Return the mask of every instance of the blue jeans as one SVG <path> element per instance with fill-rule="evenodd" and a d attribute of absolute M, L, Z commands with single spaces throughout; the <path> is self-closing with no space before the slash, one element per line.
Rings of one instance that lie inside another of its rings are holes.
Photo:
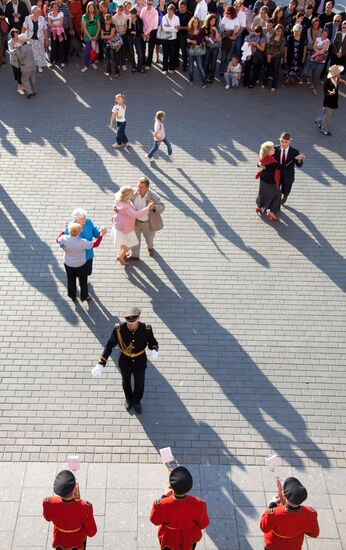
<path fill-rule="evenodd" d="M 196 61 L 197 66 L 200 74 L 203 85 L 207 84 L 206 83 L 206 77 L 205 72 L 203 66 L 203 57 L 205 56 L 193 56 L 189 51 L 188 57 L 189 61 L 189 65 L 188 72 L 190 82 L 194 82 L 194 62 Z"/>
<path fill-rule="evenodd" d="M 125 132 L 126 122 L 126 121 L 122 122 L 117 122 L 117 128 L 116 141 L 118 145 L 124 144 L 128 143 L 128 139 Z"/>
<path fill-rule="evenodd" d="M 168 140 L 166 136 L 162 141 L 154 141 L 154 144 L 151 150 L 149 151 L 148 156 L 150 158 L 152 158 L 154 154 L 159 148 L 160 145 L 163 141 L 167 147 L 167 151 L 169 156 L 173 155 L 172 154 L 172 148 L 171 144 Z"/>

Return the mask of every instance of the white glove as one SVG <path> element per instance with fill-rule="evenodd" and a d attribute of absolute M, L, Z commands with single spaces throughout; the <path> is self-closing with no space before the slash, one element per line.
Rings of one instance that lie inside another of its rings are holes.
<path fill-rule="evenodd" d="M 103 371 L 103 367 L 101 364 L 97 363 L 92 369 L 91 372 L 91 376 L 92 378 L 96 378 L 101 377 Z"/>
<path fill-rule="evenodd" d="M 151 351 L 151 357 L 152 359 L 156 359 L 158 356 L 158 351 L 154 349 L 152 350 Z"/>

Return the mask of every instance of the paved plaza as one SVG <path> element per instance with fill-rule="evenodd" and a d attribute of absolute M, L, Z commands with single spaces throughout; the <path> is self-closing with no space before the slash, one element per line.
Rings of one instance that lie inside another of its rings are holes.
<path fill-rule="evenodd" d="M 168 474 L 158 462 L 158 449 L 170 445 L 179 463 L 190 466 L 195 475 L 195 494 L 207 497 L 212 524 L 199 549 L 238 550 L 263 548 L 257 520 L 276 487 L 265 469 L 265 458 L 275 452 L 283 458 L 280 476 L 298 475 L 311 493 L 307 503 L 318 507 L 322 539 L 308 542 L 307 549 L 346 550 L 346 488 L 345 291 L 346 286 L 345 157 L 345 89 L 340 93 L 339 120 L 335 119 L 332 138 L 324 137 L 312 122 L 321 110 L 322 94 L 314 98 L 305 86 L 272 94 L 267 91 L 242 89 L 226 92 L 218 82 L 202 91 L 197 78 L 193 88 L 181 73 L 164 77 L 155 67 L 147 75 L 124 73 L 118 81 L 108 81 L 101 70 L 80 74 L 75 60 L 64 69 L 47 70 L 38 77 L 38 96 L 29 101 L 17 94 L 10 67 L 1 69 L 0 146 L 1 186 L 0 233 L 1 382 L 0 473 L 0 550 L 44 550 L 50 540 L 48 525 L 40 517 L 40 498 L 51 494 L 54 475 L 71 453 L 80 455 L 82 494 L 93 501 L 101 532 L 89 544 L 95 550 L 143 550 L 157 547 L 156 536 L 148 521 L 151 500 L 160 496 Z M 124 269 L 117 265 L 110 231 L 97 251 L 90 286 L 93 299 L 88 308 L 73 305 L 67 297 L 65 272 L 55 238 L 69 220 L 72 209 L 82 205 L 95 223 L 110 230 L 113 195 L 120 185 L 132 184 L 144 173 L 165 202 L 164 230 L 156 235 L 154 259 L 142 248 L 141 261 Z M 124 410 L 120 375 L 115 366 L 116 351 L 101 378 L 93 381 L 89 374 L 111 332 L 129 304 L 141 307 L 143 321 L 151 323 L 160 345 L 159 357 L 148 366 L 142 416 L 138 417 Z M 257 155 L 261 141 L 276 140 L 283 129 L 293 134 L 293 145 L 307 156 L 278 224 L 269 224 L 255 216 Z M 128 136 L 132 145 L 129 152 L 112 150 L 115 134 L 107 127 L 115 93 L 122 91 L 127 95 Z M 154 113 L 161 108 L 167 112 L 166 131 L 173 144 L 174 161 L 169 163 L 163 147 L 152 166 L 144 156 L 151 144 Z"/>

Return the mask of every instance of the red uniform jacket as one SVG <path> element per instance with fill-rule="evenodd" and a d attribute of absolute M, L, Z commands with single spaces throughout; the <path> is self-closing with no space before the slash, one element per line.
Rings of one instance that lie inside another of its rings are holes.
<path fill-rule="evenodd" d="M 84 542 L 87 537 L 92 537 L 96 534 L 97 530 L 93 514 L 93 508 L 91 503 L 78 499 L 67 502 L 63 502 L 61 497 L 48 497 L 43 502 L 43 516 L 48 521 L 52 521 L 54 525 L 53 534 L 53 548 L 59 547 L 68 548 L 74 547 L 81 548 Z"/>
<path fill-rule="evenodd" d="M 284 505 L 280 505 L 275 508 L 270 508 L 265 511 L 261 518 L 260 527 L 265 534 L 265 547 L 272 550 L 301 550 L 304 539 L 304 534 L 317 539 L 319 533 L 319 527 L 317 517 L 317 512 L 312 508 L 306 506 L 302 506 L 296 511 L 288 511 Z"/>
<path fill-rule="evenodd" d="M 201 530 L 205 528 L 209 525 L 209 520 L 205 501 L 193 496 L 187 496 L 181 499 L 177 499 L 172 495 L 155 501 L 152 508 L 150 519 L 153 524 L 159 526 L 158 533 L 158 537 L 162 548 L 167 547 L 173 550 L 191 550 L 193 544 L 202 538 L 202 534 Z"/>

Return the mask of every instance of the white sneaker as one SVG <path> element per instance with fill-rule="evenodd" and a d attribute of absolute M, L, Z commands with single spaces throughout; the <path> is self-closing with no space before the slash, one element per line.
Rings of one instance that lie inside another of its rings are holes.
<path fill-rule="evenodd" d="M 230 85 L 226 84 L 228 85 L 225 85 L 225 89 L 227 90 L 230 89 Z"/>
<path fill-rule="evenodd" d="M 168 159 L 171 161 L 173 161 L 173 155 L 168 155 Z"/>
<path fill-rule="evenodd" d="M 145 66 L 144 68 L 147 72 L 148 70 L 149 72 L 150 68 L 149 66 Z"/>
<path fill-rule="evenodd" d="M 125 65 L 123 65 L 122 68 L 123 71 L 126 71 L 127 70 L 127 66 Z"/>
<path fill-rule="evenodd" d="M 94 63 L 90 65 L 92 66 L 91 67 L 94 69 L 98 69 L 97 65 Z"/>
<path fill-rule="evenodd" d="M 104 72 L 105 77 L 106 76 L 110 76 L 110 73 L 108 72 Z"/>
<path fill-rule="evenodd" d="M 64 68 L 65 66 L 65 64 L 63 63 L 61 63 L 61 67 Z"/>
<path fill-rule="evenodd" d="M 88 69 L 88 67 L 84 66 L 81 70 L 82 73 L 86 72 Z"/>
<path fill-rule="evenodd" d="M 25 91 L 22 89 L 17 89 L 17 92 L 21 95 L 25 95 Z"/>
<path fill-rule="evenodd" d="M 168 73 L 168 71 L 162 71 L 164 75 L 167 75 Z"/>
<path fill-rule="evenodd" d="M 41 73 L 43 72 L 43 68 L 42 67 L 38 67 L 38 72 Z"/>

